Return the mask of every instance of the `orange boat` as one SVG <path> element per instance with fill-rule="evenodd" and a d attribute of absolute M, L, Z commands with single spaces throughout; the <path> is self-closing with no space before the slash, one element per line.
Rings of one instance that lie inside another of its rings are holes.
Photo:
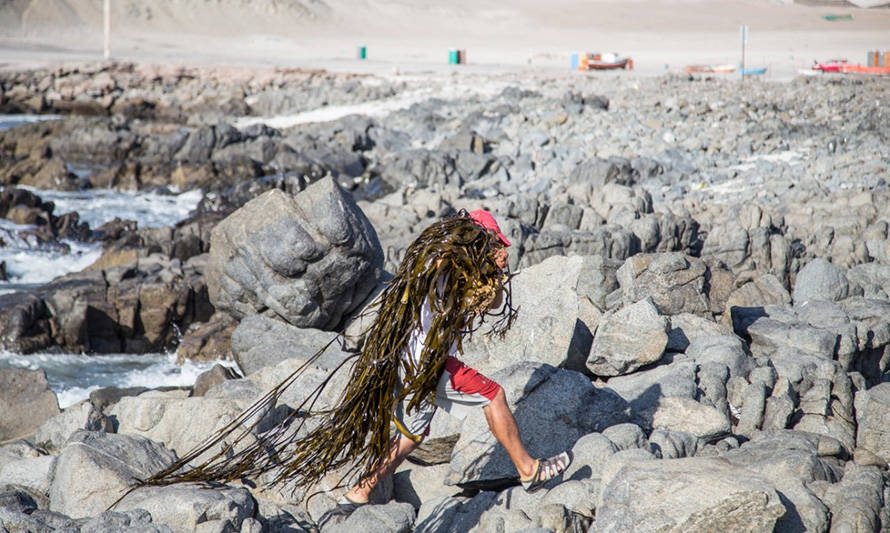
<path fill-rule="evenodd" d="M 620 57 L 612 53 L 601 54 L 597 53 L 586 53 L 579 56 L 578 70 L 600 70 L 623 69 L 633 70 L 633 60 L 628 57 Z"/>
<path fill-rule="evenodd" d="M 731 73 L 736 71 L 736 66 L 731 64 L 725 64 L 723 65 L 690 65 L 685 67 L 686 72 L 691 73 Z"/>
<path fill-rule="evenodd" d="M 873 75 L 890 75 L 890 66 L 865 66 L 857 64 L 856 65 L 846 64 L 842 64 L 840 67 L 840 72 L 847 73 L 872 74 Z"/>

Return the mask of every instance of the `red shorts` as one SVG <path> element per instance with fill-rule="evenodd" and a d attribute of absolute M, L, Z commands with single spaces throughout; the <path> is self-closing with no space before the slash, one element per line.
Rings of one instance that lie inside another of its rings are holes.
<path fill-rule="evenodd" d="M 430 423 L 437 407 L 441 407 L 450 414 L 463 420 L 474 407 L 483 407 L 489 404 L 501 389 L 500 385 L 454 357 L 449 355 L 445 363 L 445 369 L 437 387 L 434 404 L 427 403 L 408 415 L 404 410 L 407 400 L 397 405 L 394 416 L 396 426 L 402 434 L 418 442 L 429 433 Z"/>

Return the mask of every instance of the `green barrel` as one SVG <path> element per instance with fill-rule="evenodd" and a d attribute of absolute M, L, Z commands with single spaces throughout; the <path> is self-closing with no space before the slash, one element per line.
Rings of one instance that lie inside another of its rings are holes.
<path fill-rule="evenodd" d="M 357 58 L 363 60 L 367 58 L 367 51 L 366 46 L 362 45 L 359 45 L 357 49 Z"/>
<path fill-rule="evenodd" d="M 458 64 L 459 62 L 459 51 L 456 49 L 452 49 L 450 50 L 449 51 L 449 64 Z"/>

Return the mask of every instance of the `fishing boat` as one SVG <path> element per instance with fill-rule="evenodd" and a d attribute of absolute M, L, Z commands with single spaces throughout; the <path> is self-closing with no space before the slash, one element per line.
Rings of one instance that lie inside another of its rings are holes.
<path fill-rule="evenodd" d="M 890 75 L 890 66 L 867 66 L 856 64 L 845 64 L 840 67 L 840 72 L 847 73 L 867 74 L 876 75 Z"/>
<path fill-rule="evenodd" d="M 633 62 L 631 58 L 627 57 L 621 57 L 614 53 L 607 53 L 603 54 L 597 53 L 588 53 L 584 54 L 580 54 L 578 58 L 578 70 L 603 70 L 624 69 L 633 70 Z"/>
<path fill-rule="evenodd" d="M 812 68 L 813 71 L 819 71 L 824 73 L 835 72 L 841 72 L 841 67 L 848 64 L 847 59 L 832 59 L 823 63 L 815 62 Z"/>
<path fill-rule="evenodd" d="M 758 75 L 762 75 L 766 73 L 768 67 L 760 67 L 758 68 L 747 68 L 742 70 L 741 74 L 744 76 Z"/>
<path fill-rule="evenodd" d="M 721 65 L 689 65 L 685 67 L 686 72 L 691 73 L 731 73 L 736 71 L 737 66 L 730 64 L 723 64 Z"/>

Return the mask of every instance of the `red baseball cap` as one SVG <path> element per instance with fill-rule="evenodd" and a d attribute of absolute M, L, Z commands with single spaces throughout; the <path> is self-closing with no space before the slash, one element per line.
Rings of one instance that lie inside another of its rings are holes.
<path fill-rule="evenodd" d="M 502 244 L 508 247 L 511 245 L 510 241 L 504 236 L 500 229 L 498 224 L 492 214 L 485 210 L 480 209 L 468 213 L 471 218 L 476 224 L 485 229 L 494 232 Z"/>

